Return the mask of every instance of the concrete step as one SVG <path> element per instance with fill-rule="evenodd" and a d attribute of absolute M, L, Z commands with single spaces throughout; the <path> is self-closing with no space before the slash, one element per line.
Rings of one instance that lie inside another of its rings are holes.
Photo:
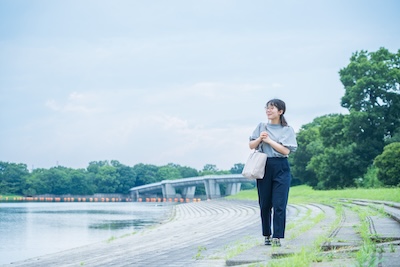
<path fill-rule="evenodd" d="M 348 208 L 344 207 L 341 216 L 340 224 L 335 228 L 329 236 L 329 241 L 325 242 L 322 246 L 322 250 L 326 251 L 346 248 L 353 247 L 357 247 L 361 245 L 363 241 L 361 237 L 358 232 L 357 228 L 360 224 L 360 220 L 358 214 Z"/>

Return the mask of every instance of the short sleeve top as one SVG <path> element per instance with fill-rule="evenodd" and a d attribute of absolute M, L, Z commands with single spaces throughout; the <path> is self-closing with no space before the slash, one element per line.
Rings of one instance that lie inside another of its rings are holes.
<path fill-rule="evenodd" d="M 291 151 L 289 152 L 295 152 L 297 148 L 297 144 L 296 135 L 292 127 L 290 126 L 283 126 L 279 124 L 273 124 L 260 122 L 255 129 L 250 137 L 250 141 L 257 139 L 262 131 L 266 131 L 271 139 L 276 142 L 281 144 L 286 147 Z M 278 152 L 274 149 L 268 144 L 262 141 L 262 147 L 258 149 L 267 154 L 268 157 L 287 157 L 287 155 L 284 155 Z"/>

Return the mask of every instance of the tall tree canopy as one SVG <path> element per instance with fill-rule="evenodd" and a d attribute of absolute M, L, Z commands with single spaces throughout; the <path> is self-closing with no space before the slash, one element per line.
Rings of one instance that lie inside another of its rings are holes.
<path fill-rule="evenodd" d="M 313 122 L 302 127 L 297 135 L 299 147 L 292 159 L 294 176 L 307 184 L 320 189 L 341 188 L 355 185 L 357 180 L 364 176 L 376 157 L 382 153 L 385 145 L 399 140 L 400 132 L 400 50 L 394 54 L 382 47 L 378 51 L 369 53 L 366 50 L 352 54 L 349 65 L 339 71 L 340 79 L 343 84 L 345 92 L 341 100 L 341 105 L 349 110 L 349 114 L 333 114 L 316 118 Z M 380 163 L 383 161 L 377 160 L 377 167 Z"/>
<path fill-rule="evenodd" d="M 396 53 L 390 53 L 386 48 L 380 48 L 378 51 L 369 53 L 366 51 L 357 52 L 352 55 L 349 65 L 339 71 L 340 79 L 343 84 L 345 89 L 345 93 L 341 101 L 341 105 L 346 108 L 352 113 L 363 113 L 367 115 L 359 117 L 366 123 L 357 129 L 361 132 L 367 130 L 371 127 L 376 131 L 378 136 L 392 137 L 399 125 L 400 119 L 400 50 Z"/>

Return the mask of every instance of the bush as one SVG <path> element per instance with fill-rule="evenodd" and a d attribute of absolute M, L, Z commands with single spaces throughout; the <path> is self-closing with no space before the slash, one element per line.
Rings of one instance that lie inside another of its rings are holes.
<path fill-rule="evenodd" d="M 357 187 L 368 188 L 381 188 L 383 185 L 383 183 L 379 180 L 377 175 L 379 170 L 376 166 L 373 165 L 368 168 L 367 172 L 363 177 L 356 180 L 356 183 Z"/>
<path fill-rule="evenodd" d="M 400 142 L 394 142 L 384 147 L 383 153 L 377 156 L 374 161 L 374 165 L 379 169 L 377 174 L 378 178 L 384 185 L 395 186 L 400 185 Z"/>

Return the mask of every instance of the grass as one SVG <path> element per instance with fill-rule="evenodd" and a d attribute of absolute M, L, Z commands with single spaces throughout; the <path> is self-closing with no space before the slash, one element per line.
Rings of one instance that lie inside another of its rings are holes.
<path fill-rule="evenodd" d="M 365 199 L 372 200 L 389 201 L 396 202 L 400 202 L 400 192 L 399 188 L 375 188 L 371 189 L 357 188 L 352 189 L 332 190 L 315 190 L 310 187 L 305 185 L 291 187 L 289 195 L 289 204 L 314 203 L 328 203 L 333 200 L 337 200 L 343 198 Z M 237 194 L 233 196 L 229 196 L 228 198 L 236 199 L 249 200 L 258 200 L 256 188 L 251 190 L 247 190 L 241 191 Z"/>
<path fill-rule="evenodd" d="M 111 236 L 109 239 L 108 238 L 106 242 L 109 243 L 117 239 L 115 236 Z"/>
<path fill-rule="evenodd" d="M 116 240 L 121 238 L 125 238 L 133 235 L 137 233 L 135 232 L 131 232 L 133 233 L 128 233 L 120 236 L 118 237 L 112 236 L 106 240 L 106 243 L 110 243 Z"/>
<path fill-rule="evenodd" d="M 225 257 L 223 258 L 228 259 L 232 258 L 235 256 L 259 244 L 257 239 L 256 239 L 249 237 L 245 237 L 244 239 L 236 241 L 226 246 L 225 247 Z"/>
<path fill-rule="evenodd" d="M 203 257 L 202 252 L 207 250 L 208 249 L 204 246 L 199 246 L 198 249 L 197 253 L 193 258 L 197 260 L 204 259 L 204 255 Z"/>
<path fill-rule="evenodd" d="M 367 208 L 353 207 L 353 209 L 357 212 L 361 219 L 361 223 L 358 227 L 359 232 L 363 240 L 363 245 L 360 249 L 356 254 L 357 266 L 378 266 L 379 262 L 377 255 L 377 248 L 375 243 L 371 240 L 370 236 L 369 225 L 367 217 L 376 213 L 377 212 Z"/>
<path fill-rule="evenodd" d="M 371 189 L 357 188 L 338 190 L 313 190 L 311 187 L 304 185 L 291 187 L 289 195 L 289 204 L 296 204 L 319 203 L 328 204 L 335 207 L 337 217 L 334 224 L 330 227 L 335 227 L 339 224 L 343 207 L 339 200 L 346 198 L 349 199 L 360 199 L 384 201 L 396 202 L 400 202 L 400 192 L 399 188 L 377 188 Z M 310 266 L 311 262 L 330 261 L 333 256 L 329 254 L 321 254 L 320 245 L 328 238 L 323 236 L 319 236 L 316 243 L 312 246 L 308 247 L 303 247 L 302 251 L 290 257 L 275 260 L 266 265 L 262 264 L 254 264 L 254 266 L 278 266 L 282 267 L 289 266 Z M 376 244 L 371 239 L 368 228 L 368 224 L 366 217 L 372 214 L 370 209 L 359 209 L 353 210 L 358 213 L 362 222 L 357 228 L 363 240 L 363 245 L 357 253 L 353 254 L 352 258 L 357 266 L 370 266 L 379 263 L 379 259 L 376 256 Z M 258 201 L 257 189 L 250 190 L 240 191 L 237 195 L 226 197 L 230 199 L 251 200 Z M 324 218 L 316 216 L 315 223 Z M 308 230 L 308 229 L 299 229 L 298 233 L 302 233 Z M 311 227 L 315 224 L 310 222 Z M 288 228 L 292 227 L 289 222 Z M 379 214 L 379 211 L 374 212 Z"/>

